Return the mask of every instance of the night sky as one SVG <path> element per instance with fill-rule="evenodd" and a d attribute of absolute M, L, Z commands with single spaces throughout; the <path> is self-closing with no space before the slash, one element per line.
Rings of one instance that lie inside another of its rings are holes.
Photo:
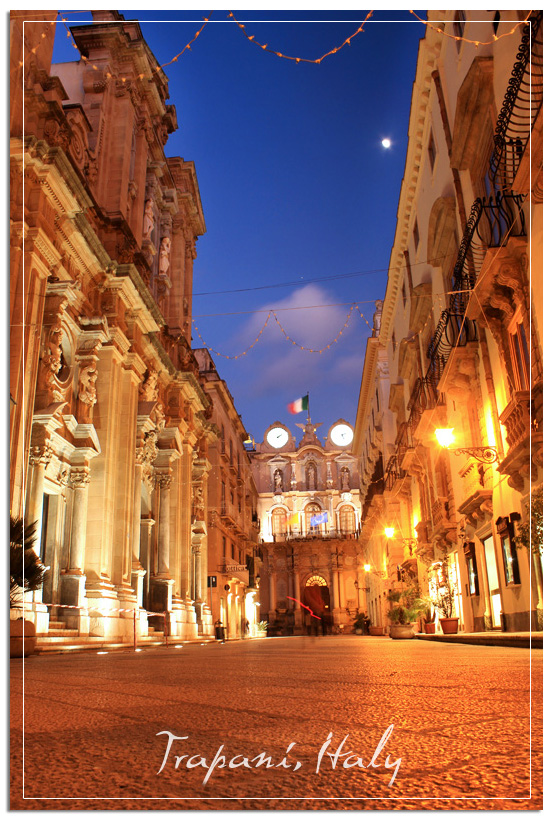
<path fill-rule="evenodd" d="M 169 80 L 170 102 L 176 106 L 179 127 L 165 146 L 167 156 L 178 155 L 195 163 L 208 233 L 198 239 L 192 315 L 207 346 L 232 357 L 250 347 L 273 309 L 285 333 L 299 345 L 318 349 L 332 343 L 344 326 L 352 303 L 357 302 L 368 323 L 353 309 L 348 326 L 329 350 L 313 355 L 289 343 L 272 315 L 258 343 L 246 355 L 234 360 L 212 354 L 221 376 L 225 379 L 247 430 L 258 442 L 269 425 L 278 420 L 292 426 L 306 415 L 290 416 L 285 405 L 309 392 L 312 421 L 322 423 L 321 438 L 338 418 L 355 421 L 366 339 L 371 333 L 375 299 L 383 299 L 405 159 L 409 110 L 419 41 L 426 29 L 407 11 L 377 11 L 351 43 L 318 64 L 292 62 L 275 56 L 249 41 L 223 10 L 217 11 L 190 49 L 165 70 Z M 284 54 L 314 59 L 338 46 L 356 31 L 368 11 L 246 11 L 232 10 L 249 36 Z M 160 63 L 168 62 L 191 40 L 209 12 L 119 10 L 128 19 L 139 19 L 146 41 Z M 74 60 L 75 52 L 60 23 L 53 61 Z M 67 13 L 69 22 L 90 20 L 90 13 Z M 193 326 L 193 347 L 204 346 Z M 384 137 L 392 140 L 389 150 L 381 145 Z"/>

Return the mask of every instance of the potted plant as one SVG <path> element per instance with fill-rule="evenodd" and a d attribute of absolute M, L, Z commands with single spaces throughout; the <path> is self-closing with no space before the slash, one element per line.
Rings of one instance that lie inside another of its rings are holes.
<path fill-rule="evenodd" d="M 257 634 L 266 635 L 267 635 L 267 631 L 268 625 L 267 621 L 260 621 L 256 624 L 256 628 Z"/>
<path fill-rule="evenodd" d="M 364 612 L 358 612 L 353 621 L 354 630 L 356 634 L 364 634 L 366 625 L 366 617 Z"/>
<path fill-rule="evenodd" d="M 456 634 L 458 631 L 459 618 L 453 616 L 455 601 L 456 587 L 451 568 L 448 560 L 445 557 L 439 568 L 437 580 L 436 591 L 434 597 L 434 604 L 436 608 L 443 615 L 439 619 L 444 634 Z"/>
<path fill-rule="evenodd" d="M 41 562 L 33 547 L 36 534 L 36 524 L 25 527 L 22 519 L 15 519 L 10 517 L 10 610 L 22 607 L 25 592 L 39 589 L 43 582 L 46 569 Z M 10 657 L 21 657 L 30 655 L 34 652 L 36 644 L 36 632 L 34 623 L 21 617 L 10 620 Z"/>
<path fill-rule="evenodd" d="M 390 633 L 390 637 L 394 639 L 405 639 L 414 638 L 414 622 L 424 607 L 424 604 L 419 595 L 419 591 L 417 585 L 410 585 L 402 589 L 390 590 L 386 596 L 391 606 L 388 615 L 391 622 Z"/>
<path fill-rule="evenodd" d="M 435 613 L 433 598 L 425 597 L 421 599 L 424 605 L 421 613 L 424 624 L 424 630 L 425 634 L 435 634 L 436 626 L 435 619 L 436 611 Z"/>

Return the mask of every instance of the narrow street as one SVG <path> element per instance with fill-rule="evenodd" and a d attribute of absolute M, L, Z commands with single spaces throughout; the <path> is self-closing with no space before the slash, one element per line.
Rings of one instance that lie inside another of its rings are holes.
<path fill-rule="evenodd" d="M 99 655 L 95 653 L 43 656 L 11 661 L 12 809 L 219 809 L 490 809 L 517 810 L 541 808 L 541 734 L 542 650 L 431 643 L 356 636 L 330 636 L 317 638 L 273 638 Z"/>

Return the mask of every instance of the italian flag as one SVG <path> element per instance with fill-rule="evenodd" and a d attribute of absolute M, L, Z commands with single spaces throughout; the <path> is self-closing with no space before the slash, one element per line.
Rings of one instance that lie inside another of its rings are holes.
<path fill-rule="evenodd" d="M 308 395 L 307 395 L 287 405 L 287 408 L 290 413 L 295 414 L 308 410 Z"/>

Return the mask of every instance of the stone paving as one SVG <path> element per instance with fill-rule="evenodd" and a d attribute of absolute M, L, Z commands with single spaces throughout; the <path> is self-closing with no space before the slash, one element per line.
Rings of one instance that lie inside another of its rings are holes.
<path fill-rule="evenodd" d="M 525 810 L 542 808 L 541 735 L 542 651 L 356 636 L 331 636 L 315 638 L 270 638 L 98 655 L 90 653 L 33 657 L 11 661 L 11 809 L 187 809 L 191 810 L 296 809 L 482 809 Z"/>

